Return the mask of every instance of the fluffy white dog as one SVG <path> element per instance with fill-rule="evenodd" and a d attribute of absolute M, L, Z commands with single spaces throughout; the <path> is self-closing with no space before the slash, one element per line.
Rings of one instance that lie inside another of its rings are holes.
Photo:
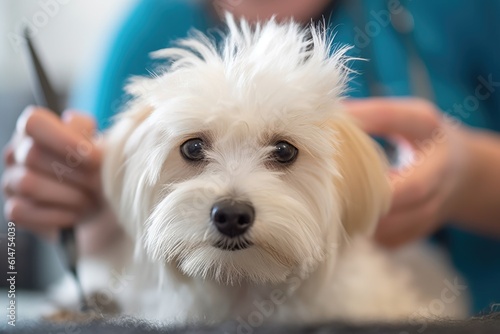
<path fill-rule="evenodd" d="M 387 321 L 429 316 L 462 316 L 465 311 L 458 297 L 462 291 L 453 275 L 422 252 L 417 257 L 421 269 L 432 283 L 419 285 L 409 261 L 400 261 L 378 249 L 369 239 L 379 218 L 388 210 L 390 194 L 385 162 L 372 140 L 353 123 L 343 110 L 341 102 L 348 74 L 346 48 L 338 48 L 332 53 L 332 43 L 324 29 L 312 28 L 305 29 L 292 22 L 281 24 L 273 20 L 255 27 L 228 17 L 228 33 L 219 44 L 200 33 L 179 42 L 179 46 L 154 52 L 154 57 L 169 59 L 169 64 L 155 78 L 135 78 L 127 89 L 135 97 L 128 110 L 121 114 L 107 136 L 104 172 L 105 192 L 127 235 L 118 246 L 110 247 L 109 254 L 99 257 L 106 275 L 96 276 L 95 268 L 83 282 L 88 289 L 104 289 L 119 303 L 123 313 L 175 324 L 214 323 L 233 319 L 248 327 L 268 322 L 304 323 L 336 319 L 351 321 Z M 111 289 L 110 278 L 122 274 L 122 289 Z M 431 307 L 436 300 L 445 306 L 437 314 Z"/>

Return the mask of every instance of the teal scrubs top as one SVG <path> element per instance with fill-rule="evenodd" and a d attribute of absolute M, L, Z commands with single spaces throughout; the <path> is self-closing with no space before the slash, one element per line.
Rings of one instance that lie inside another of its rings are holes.
<path fill-rule="evenodd" d="M 440 0 L 431 1 L 393 0 L 348 0 L 335 3 L 324 14 L 330 30 L 336 34 L 336 43 L 354 45 L 351 54 L 369 61 L 355 61 L 351 64 L 359 73 L 350 83 L 349 95 L 353 97 L 384 96 L 423 96 L 432 100 L 443 111 L 471 126 L 500 132 L 500 1 Z M 94 113 L 101 129 L 105 129 L 127 99 L 122 87 L 131 75 L 147 75 L 153 64 L 147 53 L 170 46 L 172 41 L 186 36 L 191 28 L 214 33 L 218 23 L 212 18 L 202 1 L 171 0 L 141 0 L 130 13 L 107 50 L 100 67 L 87 74 L 77 90 L 72 102 L 74 107 Z M 467 281 L 472 300 L 474 312 L 488 312 L 492 304 L 500 302 L 500 240 L 477 235 L 450 226 L 437 233 L 435 239 L 449 250 L 453 263 Z M 388 16 L 393 13 L 393 23 L 403 16 L 403 22 L 414 22 L 408 26 L 393 25 Z M 427 87 L 427 91 L 418 88 Z"/>

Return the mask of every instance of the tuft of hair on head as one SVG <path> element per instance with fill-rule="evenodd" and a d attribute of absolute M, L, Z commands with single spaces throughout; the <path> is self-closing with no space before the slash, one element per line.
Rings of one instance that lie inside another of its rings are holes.
<path fill-rule="evenodd" d="M 324 24 L 303 26 L 292 21 L 284 23 L 273 19 L 253 24 L 226 14 L 227 29 L 220 42 L 198 31 L 191 31 L 191 37 L 177 41 L 176 46 L 151 53 L 154 58 L 166 59 L 168 63 L 155 78 L 133 78 L 126 90 L 135 97 L 129 109 L 120 116 L 109 137 L 110 146 L 116 148 L 110 152 L 104 170 L 104 180 L 114 180 L 105 182 L 106 194 L 122 214 L 125 221 L 144 222 L 148 216 L 146 197 L 138 194 L 150 194 L 160 175 L 168 150 L 153 143 L 160 138 L 163 144 L 170 138 L 170 131 L 164 130 L 154 139 L 150 130 L 163 123 L 166 130 L 174 117 L 187 117 L 183 111 L 167 115 L 163 112 L 154 112 L 158 107 L 162 110 L 173 110 L 165 107 L 165 101 L 182 100 L 183 94 L 191 94 L 206 105 L 218 103 L 219 90 L 224 98 L 237 100 L 239 104 L 253 107 L 256 99 L 277 101 L 268 109 L 278 109 L 284 105 L 294 107 L 285 117 L 309 124 L 320 124 L 326 128 L 325 134 L 331 135 L 332 152 L 337 151 L 331 158 L 341 177 L 335 177 L 334 186 L 342 198 L 342 224 L 348 236 L 373 233 L 378 219 L 388 210 L 390 189 L 385 175 L 386 167 L 373 142 L 342 110 L 341 100 L 350 72 L 347 63 L 354 59 L 348 56 L 349 46 L 334 46 L 334 37 Z M 130 223 L 132 235 L 138 235 L 139 224 Z M 148 153 L 143 149 L 148 134 L 148 143 L 155 149 Z M 143 161 L 149 161 L 146 169 Z M 202 119 L 207 115 L 196 115 Z M 246 108 L 252 111 L 259 108 Z"/>
<path fill-rule="evenodd" d="M 173 47 L 156 51 L 151 53 L 151 58 L 167 60 L 167 64 L 157 70 L 166 73 L 170 73 L 180 70 L 194 68 L 203 63 L 215 66 L 211 68 L 223 69 L 228 76 L 241 74 L 241 69 L 245 67 L 245 75 L 250 76 L 268 71 L 287 73 L 293 73 L 299 71 L 309 71 L 318 75 L 316 82 L 322 83 L 329 96 L 338 100 L 344 95 L 348 78 L 353 71 L 346 65 L 351 61 L 359 59 L 347 55 L 352 46 L 334 44 L 335 35 L 329 30 L 324 22 L 309 24 L 305 26 L 291 20 L 285 23 L 277 21 L 275 17 L 265 21 L 252 24 L 244 19 L 237 20 L 232 14 L 226 12 L 225 19 L 227 30 L 221 33 L 223 39 L 219 44 L 216 38 L 207 35 L 197 30 L 192 30 L 189 37 L 176 41 Z M 127 91 L 134 93 L 134 84 Z"/>

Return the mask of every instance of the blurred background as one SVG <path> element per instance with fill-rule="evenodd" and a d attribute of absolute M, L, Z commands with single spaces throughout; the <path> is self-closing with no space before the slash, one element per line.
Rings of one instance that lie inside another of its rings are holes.
<path fill-rule="evenodd" d="M 24 25 L 33 30 L 33 40 L 52 82 L 63 100 L 67 100 L 82 74 L 91 70 L 100 52 L 104 52 L 107 41 L 114 34 L 114 29 L 135 0 L 4 0 L 0 0 L 0 147 L 4 147 L 12 134 L 17 117 L 27 105 L 35 103 L 30 87 L 27 65 L 23 56 L 23 45 L 20 38 L 20 31 Z M 47 288 L 50 284 L 59 278 L 62 272 L 54 247 L 17 228 L 16 256 L 18 300 L 26 298 L 33 300 L 36 291 Z M 7 224 L 2 213 L 0 219 L 0 288 L 6 288 L 7 257 L 6 232 Z M 29 316 L 31 303 L 20 303 L 19 317 Z M 2 308 L 7 299 L 7 293 L 0 292 L 0 304 Z M 0 175 L 3 168 L 3 161 L 0 161 Z M 0 193 L 0 208 L 4 206 Z"/>
<path fill-rule="evenodd" d="M 422 2 L 406 0 L 406 4 L 414 5 L 416 12 L 400 11 L 397 15 L 375 5 L 369 16 L 363 17 L 362 4 L 368 8 L 377 2 L 369 0 L 346 0 L 342 3 L 358 17 L 349 28 L 344 29 L 345 35 L 338 37 L 354 43 L 354 51 L 371 62 L 358 62 L 365 65 L 365 83 L 353 84 L 361 95 L 404 95 L 411 94 L 433 98 L 439 108 L 453 117 L 460 118 L 462 112 L 454 106 L 467 108 L 471 112 L 461 120 L 474 127 L 490 128 L 500 132 L 498 90 L 487 88 L 483 79 L 493 80 L 494 89 L 498 81 L 498 42 L 500 38 L 498 26 L 499 1 L 446 0 Z M 0 0 L 0 149 L 5 146 L 15 127 L 15 121 L 26 106 L 34 103 L 29 80 L 27 61 L 23 57 L 24 45 L 20 33 L 23 27 L 29 28 L 36 48 L 49 75 L 62 101 L 71 101 L 71 95 L 88 77 L 100 70 L 98 63 L 109 50 L 110 40 L 114 40 L 116 29 L 137 0 Z M 55 247 L 18 228 L 16 244 L 17 295 L 19 320 L 36 315 L 35 311 L 44 297 L 42 293 L 64 273 Z M 497 287 L 500 280 L 500 272 L 494 268 L 498 261 L 498 241 L 447 228 L 436 235 L 436 240 L 447 247 L 453 256 L 455 266 L 470 278 L 474 285 L 469 286 L 478 296 L 477 310 L 484 308 L 490 301 L 499 301 L 500 295 L 492 296 L 492 286 Z M 7 247 L 6 240 L 7 223 L 0 211 L 0 307 L 4 307 L 6 300 Z M 169 20 L 158 14 L 159 22 L 146 17 L 147 22 L 185 23 L 184 17 L 171 15 Z M 383 142 L 390 157 L 396 157 L 398 152 L 388 143 Z M 478 95 L 478 88 L 491 91 L 484 99 Z M 428 62 L 424 64 L 416 46 L 420 47 Z M 140 51 L 141 40 L 130 49 Z M 151 42 L 162 39 L 151 33 Z M 436 97 L 429 89 L 433 83 L 436 89 Z M 384 57 L 388 49 L 395 57 Z M 312 6 L 310 0 L 302 0 L 308 7 Z M 0 176 L 4 168 L 0 159 Z M 4 205 L 0 193 L 0 209 Z M 153 0 L 144 3 L 155 4 Z M 407 78 L 402 74 L 412 74 Z M 467 106 L 470 101 L 474 107 Z"/>

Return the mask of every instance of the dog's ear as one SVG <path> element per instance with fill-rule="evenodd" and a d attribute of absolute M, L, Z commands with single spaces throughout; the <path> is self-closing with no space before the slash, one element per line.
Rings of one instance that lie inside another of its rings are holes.
<path fill-rule="evenodd" d="M 120 221 L 126 223 L 127 217 L 130 213 L 130 205 L 129 201 L 124 200 L 124 197 L 130 197 L 131 193 L 127 186 L 128 185 L 126 177 L 127 168 L 126 167 L 127 162 L 130 157 L 126 152 L 132 150 L 126 146 L 140 146 L 131 144 L 129 140 L 132 134 L 145 120 L 152 113 L 152 108 L 147 105 L 144 101 L 135 101 L 130 104 L 125 112 L 121 114 L 116 118 L 113 126 L 106 132 L 104 142 L 103 166 L 101 176 L 103 187 L 105 197 L 115 213 L 117 214 Z"/>
<path fill-rule="evenodd" d="M 361 130 L 349 116 L 344 114 L 330 123 L 336 134 L 335 143 L 337 147 L 336 161 L 340 170 L 341 177 L 335 180 L 336 186 L 343 205 L 342 220 L 343 226 L 349 237 L 359 234 L 369 235 L 373 233 L 380 218 L 388 211 L 390 204 L 391 191 L 387 174 L 388 164 L 381 150 L 374 141 L 365 132 Z"/>

